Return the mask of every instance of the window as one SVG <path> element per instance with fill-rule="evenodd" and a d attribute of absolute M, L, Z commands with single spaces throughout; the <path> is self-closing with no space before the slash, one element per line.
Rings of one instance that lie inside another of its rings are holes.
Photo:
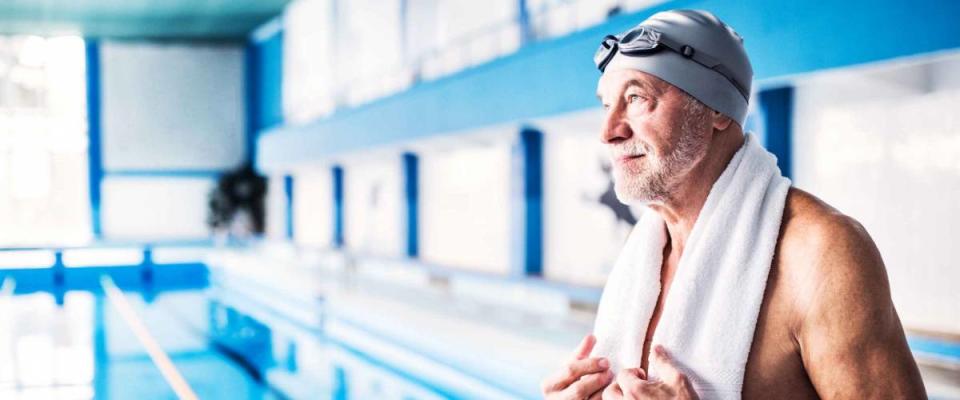
<path fill-rule="evenodd" d="M 92 236 L 89 197 L 87 154 L 88 147 L 85 82 L 85 53 L 83 39 L 76 37 L 0 36 L 0 222 L 0 247 L 64 244 L 88 241 Z"/>

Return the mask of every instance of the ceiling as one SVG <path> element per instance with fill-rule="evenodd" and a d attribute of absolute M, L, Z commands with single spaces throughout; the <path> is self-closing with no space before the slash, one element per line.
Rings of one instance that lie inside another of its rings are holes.
<path fill-rule="evenodd" d="M 47 35 L 78 34 L 88 37 L 120 39 L 192 40 L 233 40 L 245 37 L 255 28 L 275 16 L 279 15 L 290 0 L 0 0 L 0 34 L 26 34 Z"/>

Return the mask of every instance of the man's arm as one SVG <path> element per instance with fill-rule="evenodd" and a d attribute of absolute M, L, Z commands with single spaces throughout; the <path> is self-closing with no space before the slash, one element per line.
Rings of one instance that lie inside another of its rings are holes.
<path fill-rule="evenodd" d="M 882 259 L 873 241 L 859 223 L 848 217 L 832 215 L 813 223 L 806 238 L 812 268 L 805 296 L 800 299 L 804 312 L 797 335 L 805 368 L 818 394 L 823 398 L 900 398 L 921 399 L 926 398 L 925 390 L 917 367 L 906 341 L 902 326 L 891 299 L 889 285 Z"/>

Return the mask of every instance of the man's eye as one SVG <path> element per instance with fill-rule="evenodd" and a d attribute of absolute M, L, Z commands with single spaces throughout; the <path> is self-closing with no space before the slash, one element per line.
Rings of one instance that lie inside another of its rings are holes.
<path fill-rule="evenodd" d="M 636 94 L 627 95 L 629 96 L 627 97 L 628 103 L 634 103 L 639 101 L 642 100 L 642 97 Z"/>
<path fill-rule="evenodd" d="M 609 110 L 610 106 L 611 105 L 604 103 L 606 104 L 602 104 L 602 108 L 605 110 Z"/>

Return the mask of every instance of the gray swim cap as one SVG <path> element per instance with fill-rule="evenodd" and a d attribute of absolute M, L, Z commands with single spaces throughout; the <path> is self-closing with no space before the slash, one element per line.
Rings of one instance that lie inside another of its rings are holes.
<path fill-rule="evenodd" d="M 683 90 L 709 107 L 729 117 L 743 126 L 747 111 L 753 75 L 753 70 L 743 45 L 743 39 L 732 29 L 711 13 L 699 10 L 672 10 L 656 13 L 635 27 L 616 36 L 607 36 L 596 53 L 594 60 L 600 70 L 633 69 L 651 74 Z"/>

